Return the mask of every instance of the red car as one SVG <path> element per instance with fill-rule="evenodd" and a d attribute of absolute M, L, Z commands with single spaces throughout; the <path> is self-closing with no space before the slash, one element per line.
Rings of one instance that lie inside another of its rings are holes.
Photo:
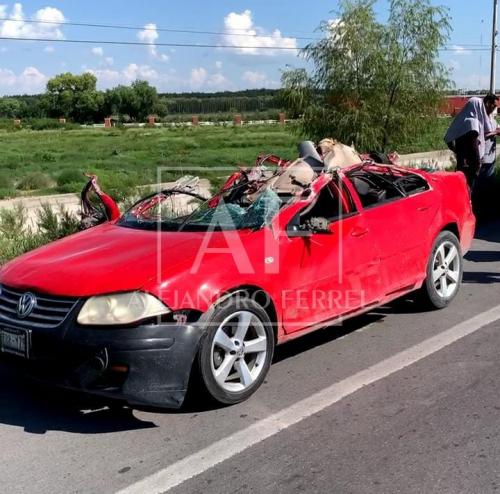
<path fill-rule="evenodd" d="M 327 167 L 318 155 L 302 157 L 292 163 L 270 157 L 262 158 L 255 169 L 235 173 L 217 195 L 207 202 L 188 186 L 175 187 L 138 202 L 120 218 L 37 249 L 5 265 L 0 271 L 0 358 L 57 385 L 126 400 L 130 403 L 180 408 L 192 378 L 199 379 L 213 399 L 225 404 L 237 403 L 249 397 L 261 385 L 270 367 L 275 346 L 344 318 L 354 316 L 414 291 L 431 308 L 445 308 L 458 292 L 462 276 L 462 256 L 471 246 L 475 224 L 465 177 L 460 173 L 429 173 L 365 161 L 346 167 Z M 262 166 L 266 158 L 277 166 Z"/>

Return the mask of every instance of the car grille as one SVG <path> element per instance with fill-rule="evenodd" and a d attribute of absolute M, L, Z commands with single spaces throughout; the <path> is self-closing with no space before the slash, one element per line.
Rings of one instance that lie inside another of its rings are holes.
<path fill-rule="evenodd" d="M 24 318 L 20 318 L 17 313 L 18 304 L 20 299 L 26 292 L 13 289 L 2 285 L 0 288 L 0 323 L 4 322 L 18 326 L 41 328 L 55 328 L 62 324 L 76 304 L 78 299 L 74 298 L 58 297 L 46 295 L 40 295 L 35 292 L 31 292 L 36 296 L 37 303 L 30 315 Z"/>

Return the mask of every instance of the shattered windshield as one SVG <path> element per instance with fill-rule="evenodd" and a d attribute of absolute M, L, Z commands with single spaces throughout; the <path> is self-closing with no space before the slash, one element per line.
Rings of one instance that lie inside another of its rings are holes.
<path fill-rule="evenodd" d="M 270 223 L 280 209 L 282 202 L 274 191 L 268 189 L 261 192 L 254 201 L 249 204 L 237 204 L 214 199 L 206 200 L 197 195 L 184 192 L 173 192 L 165 191 L 145 199 L 136 204 L 120 218 L 118 225 L 131 228 L 146 229 L 160 229 L 164 231 L 196 231 L 221 230 L 259 229 Z"/>

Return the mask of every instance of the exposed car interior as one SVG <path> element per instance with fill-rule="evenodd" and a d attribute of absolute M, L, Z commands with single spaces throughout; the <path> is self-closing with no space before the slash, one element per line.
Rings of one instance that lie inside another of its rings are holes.
<path fill-rule="evenodd" d="M 349 172 L 347 175 L 355 188 L 360 198 L 362 204 L 365 208 L 374 206 L 386 202 L 429 190 L 429 186 L 426 180 L 417 175 L 399 170 L 396 171 L 386 166 L 364 166 Z"/>

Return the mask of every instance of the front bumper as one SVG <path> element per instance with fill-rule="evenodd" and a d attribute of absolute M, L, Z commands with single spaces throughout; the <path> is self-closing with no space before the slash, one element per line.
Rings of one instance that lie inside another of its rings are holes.
<path fill-rule="evenodd" d="M 26 359 L 0 354 L 0 359 L 20 368 L 24 368 L 35 378 L 58 386 L 123 400 L 135 404 L 173 408 L 181 407 L 187 391 L 191 370 L 203 331 L 200 327 L 194 324 L 179 325 L 174 323 L 146 324 L 131 328 L 87 328 L 79 326 L 74 320 L 53 331 L 24 328 L 31 331 L 32 350 L 30 358 Z"/>

